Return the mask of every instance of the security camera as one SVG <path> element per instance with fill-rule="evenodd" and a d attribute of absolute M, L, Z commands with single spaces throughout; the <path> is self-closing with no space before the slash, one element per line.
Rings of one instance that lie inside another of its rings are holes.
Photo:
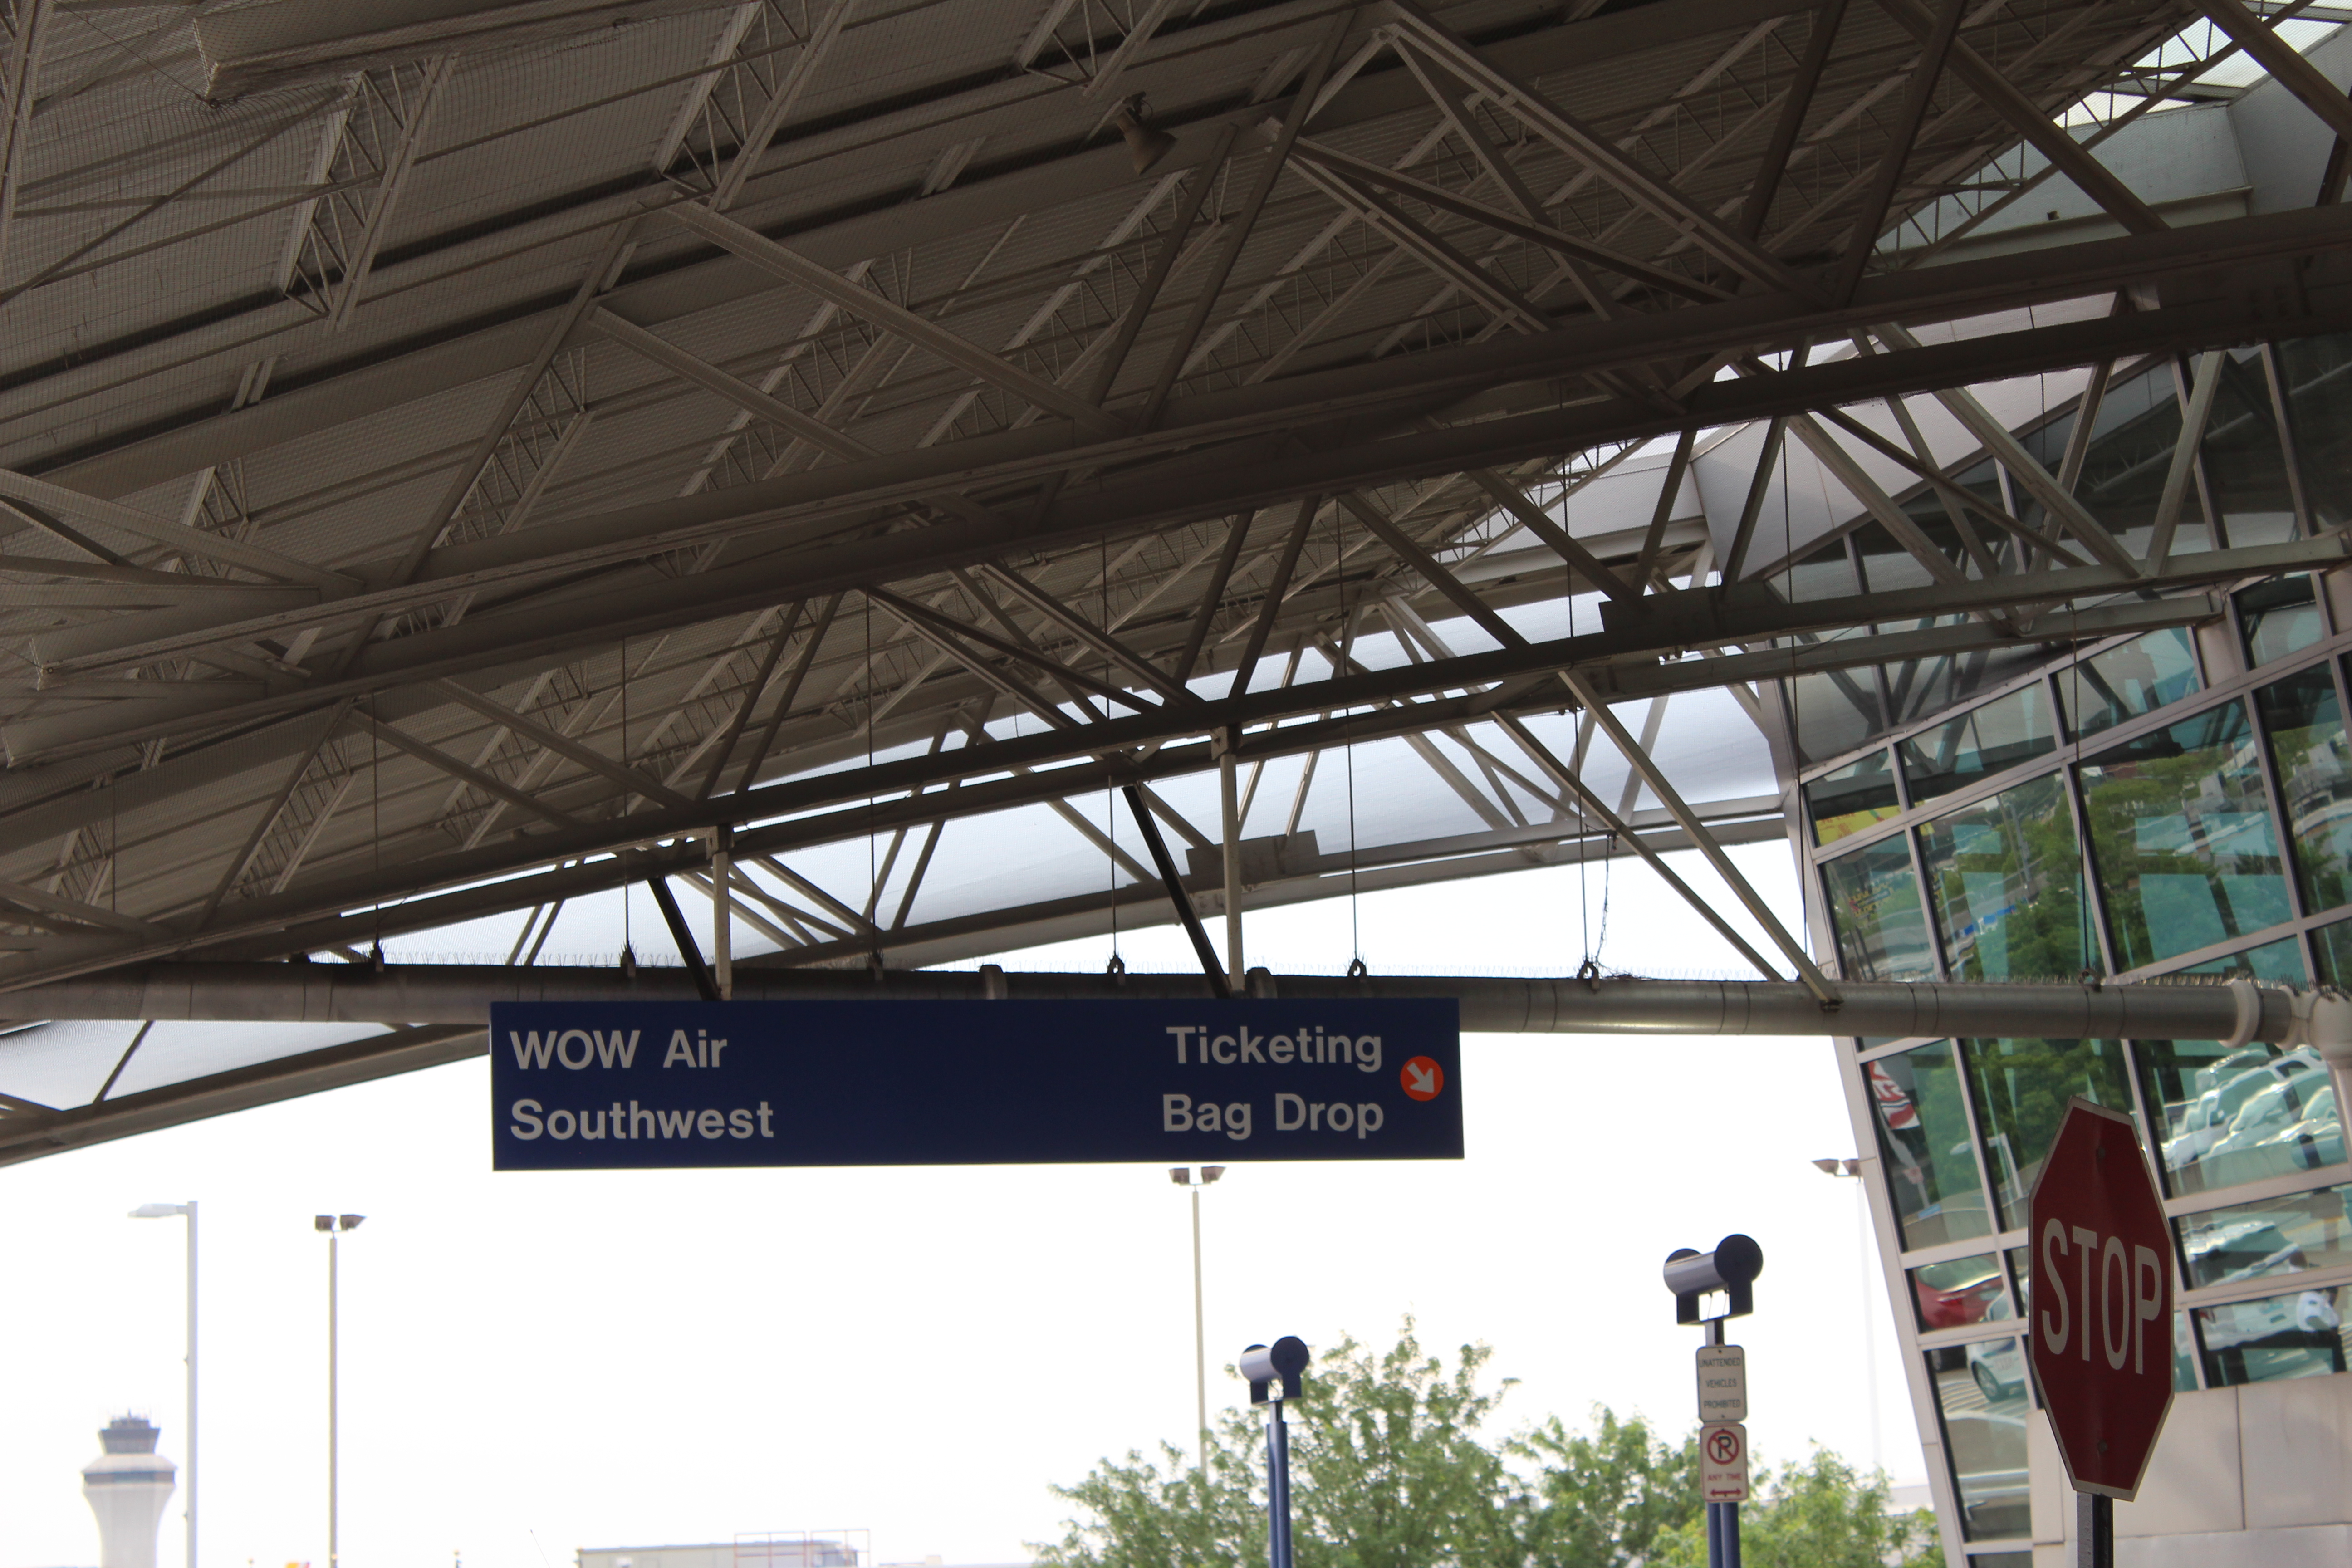
<path fill-rule="evenodd" d="M 1250 1383 L 1252 1404 L 1265 1404 L 1269 1398 L 1294 1399 L 1303 1396 L 1303 1373 L 1311 1358 L 1306 1342 L 1294 1336 L 1284 1336 L 1270 1345 L 1254 1344 L 1244 1349 L 1239 1360 L 1239 1370 Z M 1270 1394 L 1271 1386 L 1279 1381 L 1281 1394 Z"/>
<path fill-rule="evenodd" d="M 1727 1297 L 1726 1310 L 1712 1317 L 1745 1316 L 1753 1310 L 1752 1284 L 1764 1265 L 1760 1245 L 1743 1234 L 1735 1234 L 1723 1238 L 1713 1252 L 1702 1253 L 1687 1248 L 1677 1249 L 1666 1259 L 1662 1271 L 1666 1287 L 1675 1295 L 1677 1323 L 1696 1324 L 1705 1321 L 1699 1310 L 1701 1297 L 1720 1292 Z"/>

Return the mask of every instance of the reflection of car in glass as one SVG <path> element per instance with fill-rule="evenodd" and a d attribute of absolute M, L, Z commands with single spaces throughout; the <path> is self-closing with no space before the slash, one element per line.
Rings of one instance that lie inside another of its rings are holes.
<path fill-rule="evenodd" d="M 2342 1318 L 2332 1289 L 2306 1291 L 2200 1310 L 2198 1315 L 2207 1356 L 2219 1364 L 2220 1381 L 2240 1383 L 2339 1373 L 2347 1370 L 2341 1335 Z"/>
<path fill-rule="evenodd" d="M 1972 1539 L 2024 1535 L 2031 1530 L 2030 1492 L 2025 1416 L 2020 1412 L 1958 1411 L 1947 1413 L 1944 1423 L 1948 1455 L 1954 1470 L 1968 1533 Z"/>
<path fill-rule="evenodd" d="M 2326 1134 L 2334 1152 L 2304 1163 L 2312 1165 L 2341 1162 L 2343 1155 L 2340 1128 L 2336 1125 L 2334 1087 L 2326 1075 L 2306 1072 L 2286 1077 L 2260 1089 L 2243 1102 L 2221 1136 L 2208 1151 L 2210 1160 L 2267 1147 L 2302 1146 L 2315 1156 L 2322 1138 L 2314 1123 L 2326 1122 Z"/>
<path fill-rule="evenodd" d="M 2334 1289 L 2314 1289 L 2199 1310 L 2197 1315 L 2206 1354 L 2218 1364 L 2216 1381 L 2238 1383 L 2341 1372 L 2347 1368 L 2341 1339 L 2342 1318 Z M 2295 1273 L 2312 1267 L 2306 1254 L 2273 1224 L 2256 1220 L 2218 1226 L 2190 1241 L 2189 1277 L 2206 1286 Z"/>
<path fill-rule="evenodd" d="M 1912 1271 L 1913 1287 L 1922 1329 L 1932 1330 L 1966 1326 L 1994 1315 L 2006 1316 L 2005 1285 L 1997 1263 L 1990 1257 L 1979 1256 L 1922 1266 Z"/>
<path fill-rule="evenodd" d="M 2270 1221 L 2242 1219 L 2212 1225 L 2196 1233 L 2189 1242 L 2189 1278 L 2197 1287 L 2210 1286 L 2273 1274 L 2296 1272 L 2311 1267 L 2305 1254 Z"/>
<path fill-rule="evenodd" d="M 2027 1371 L 2020 1341 L 2011 1337 L 1968 1346 L 1969 1371 L 1989 1405 L 1998 1405 L 2024 1397 Z"/>
<path fill-rule="evenodd" d="M 2313 1167 L 2345 1163 L 2347 1152 L 2334 1087 L 2331 1082 L 2307 1102 L 2305 1119 L 2279 1131 L 2269 1142 L 2279 1144 L 2304 1148 Z"/>
<path fill-rule="evenodd" d="M 2305 1047 L 2273 1058 L 2250 1051 L 2234 1053 L 2196 1075 L 2203 1091 L 2185 1107 L 2163 1146 L 2166 1167 L 2177 1170 L 2199 1161 L 2227 1135 L 2235 1119 L 2250 1100 L 2289 1079 L 2312 1071 L 2320 1064 Z"/>

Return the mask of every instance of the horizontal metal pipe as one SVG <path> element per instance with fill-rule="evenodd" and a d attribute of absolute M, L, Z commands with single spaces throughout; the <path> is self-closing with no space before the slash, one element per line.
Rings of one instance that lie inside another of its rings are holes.
<path fill-rule="evenodd" d="M 2242 1002 L 2259 1007 L 2249 1038 L 2279 1043 L 2297 1038 L 2294 992 L 2206 984 L 1841 984 L 1842 1004 L 1827 1011 L 1798 983 L 1552 978 L 1276 976 L 1253 970 L 1251 994 L 1286 999 L 1450 996 L 1458 999 L 1465 1031 L 1505 1033 L 2229 1039 L 2240 1031 Z M 162 963 L 9 992 L 0 1005 L 17 1018 L 477 1024 L 493 1002 L 698 1000 L 691 976 L 683 969 L 526 968 L 489 965 L 388 965 Z M 1210 998 L 1201 973 L 1043 973 L 979 971 L 759 968 L 736 966 L 735 1000 Z"/>

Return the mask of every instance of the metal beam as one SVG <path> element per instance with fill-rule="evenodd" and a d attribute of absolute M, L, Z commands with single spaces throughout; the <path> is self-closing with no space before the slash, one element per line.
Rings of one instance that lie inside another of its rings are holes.
<path fill-rule="evenodd" d="M 1601 404 L 1483 420 L 1434 432 L 1417 432 L 1343 450 L 1254 463 L 1219 458 L 1106 485 L 1081 498 L 1066 498 L 1040 529 L 1022 536 L 1024 548 L 1044 548 L 1116 527 L 1226 511 L 1269 491 L 1293 493 L 1336 471 L 1366 481 L 1525 458 L 1602 438 L 1754 416 L 1778 406 L 1809 407 L 1924 386 L 1948 388 L 1968 374 L 2003 374 L 2105 357 L 2121 345 L 2172 337 L 2169 308 L 1863 358 L 1694 390 L 1684 419 L 1633 404 Z M 863 557 L 890 577 L 1001 555 L 1013 535 L 956 525 L 920 536 L 937 548 L 927 557 L 908 553 L 912 537 L 845 542 L 798 558 L 809 563 L 648 582 L 514 610 L 368 647 L 355 662 L 353 683 L 323 687 L 299 700 L 308 703 L 445 670 L 474 668 L 487 658 L 532 658 L 616 634 L 772 605 L 778 599 L 835 587 L 824 574 Z M 544 540 L 557 547 L 530 564 L 566 568 L 707 541 L 773 517 L 791 500 L 830 514 L 850 496 L 863 502 L 919 493 L 969 471 L 924 453 L 926 467 L 901 489 L 876 490 L 854 465 L 604 516 L 593 545 L 566 525 L 551 524 L 442 553 L 477 561 Z M 1454 353 L 1474 354 L 1486 375 L 1518 381 L 1530 366 L 1521 349 L 1594 333 L 1615 335 L 1633 323 L 1594 323 L 1591 328 L 1425 355 L 1404 368 L 1415 380 L 1443 380 Z M 12 727 L 10 739 L 19 758 L 84 728 L 93 743 L 120 727 L 47 720 Z M 2272 221 L 2256 218 L 2210 236 L 2187 231 L 2130 245 L 2230 243 Z M 2187 319 L 2220 338 L 2253 321 L 2186 306 Z M 1369 370 L 1387 381 L 1394 367 L 1373 366 L 1295 379 L 1338 390 Z M 2014 442 L 1986 416 L 1970 426 L 2008 460 Z M 168 639 L 116 656 L 131 664 L 182 649 Z M 674 522 L 687 506 L 697 514 L 745 520 L 679 530 Z M 1745 309 L 1746 300 L 1669 313 L 1664 322 Z M 2278 215 L 2296 227 L 2327 218 L 2341 224 L 2342 209 Z M 506 580 L 520 565 L 451 580 L 449 588 Z M 1271 387 L 1185 399 L 1187 405 L 1255 397 Z M 1035 456 L 1039 472 L 1073 460 L 1067 448 Z M 1919 275 L 1894 274 L 1865 289 L 1912 288 Z M 219 710 L 220 718 L 266 715 L 267 704 Z M 2062 500 L 2052 508 L 2063 517 L 2082 513 L 2080 504 Z M 2063 261 L 2048 252 L 2028 258 L 2054 271 Z M 2027 458 L 2015 466 L 2030 486 L 2039 467 Z M 1931 273 L 1969 274 L 1969 265 L 1928 269 Z M 960 444 L 995 452 L 992 437 Z M 2085 517 L 2073 523 L 2078 533 L 2098 528 Z M 2307 288 L 2315 300 L 2326 286 L 2315 278 Z M 2101 254 L 2116 240 L 2081 248 Z M 1908 335 L 1886 327 L 1890 342 Z"/>
<path fill-rule="evenodd" d="M 1805 986 L 1824 1007 L 1834 1006 L 1840 999 L 1838 990 L 1718 845 L 1649 753 L 1612 714 L 1604 700 L 1575 671 L 1562 670 L 1559 679 L 1592 714 L 1597 724 L 1654 792 L 1671 816 L 1690 834 L 1706 860 L 1797 971 Z"/>
<path fill-rule="evenodd" d="M 1232 995 L 1232 986 L 1184 888 L 1174 862 L 1151 811 L 1147 808 L 1139 787 L 1130 784 L 1121 792 L 1145 840 L 1164 890 L 1195 951 L 1213 995 L 1222 1000 Z"/>
<path fill-rule="evenodd" d="M 614 783 L 629 794 L 639 795 L 672 809 L 689 808 L 696 803 L 626 763 L 625 760 L 616 761 L 452 679 L 436 682 L 436 691 L 483 717 L 522 734 L 547 750 Z"/>
<path fill-rule="evenodd" d="M 1151 388 L 1134 421 L 1134 428 L 1149 431 L 1159 424 L 1175 385 L 1184 372 L 1211 315 L 1306 122 L 1315 113 L 1317 100 L 1339 48 L 1354 22 L 1354 11 L 1343 11 L 1327 28 L 1265 155 L 1265 159 L 1220 245 L 1208 276 L 1197 289 L 1184 321 L 1168 348 Z"/>
<path fill-rule="evenodd" d="M 666 210 L 670 220 L 783 281 L 797 286 L 1041 409 L 1071 420 L 1081 428 L 1105 435 L 1122 433 L 1124 426 L 1075 394 L 1013 364 L 926 318 L 847 279 L 787 247 L 698 204 L 684 203 Z"/>
<path fill-rule="evenodd" d="M 4 51 L 0 51 L 0 264 L 5 264 L 9 253 L 14 222 L 26 180 L 26 164 L 32 134 L 40 68 L 51 26 L 55 0 L 18 0 L 7 7 L 9 23 Z"/>
<path fill-rule="evenodd" d="M 1986 61 L 1965 42 L 1955 39 L 1950 46 L 1949 67 L 1976 94 L 2100 205 L 2134 233 L 2163 232 L 2169 226 L 2135 193 L 2053 121 L 2047 111 L 2026 98 L 2001 70 Z M 1936 31 L 1937 20 L 1918 0 L 1878 0 L 1880 7 L 1925 45 Z"/>
<path fill-rule="evenodd" d="M 1336 171 L 1330 163 L 1294 148 L 1295 167 L 1300 177 L 1328 198 L 1402 246 L 1431 270 L 1497 317 L 1527 331 L 1548 331 L 1553 324 L 1549 317 L 1507 281 L 1481 268 L 1380 193 Z"/>
<path fill-rule="evenodd" d="M 2160 572 L 2168 558 L 2189 486 L 2196 479 L 2200 451 L 2215 400 L 2226 350 L 2209 350 L 2200 357 L 2153 522 L 2147 554 L 2150 570 Z"/>
<path fill-rule="evenodd" d="M 1736 232 L 1752 242 L 1759 237 L 1809 112 L 1845 12 L 1848 0 L 1830 0 L 1812 15 L 1807 44 L 1771 135 L 1759 160 L 1756 185 L 1743 200 Z"/>
<path fill-rule="evenodd" d="M 723 212 L 733 205 L 785 120 L 795 108 L 811 78 L 834 46 L 857 4 L 857 0 L 835 0 L 815 24 L 782 80 L 751 127 L 710 195 L 711 209 Z"/>
<path fill-rule="evenodd" d="M 2197 0 L 2204 14 L 2340 138 L 2352 139 L 2352 99 L 2329 80 L 2304 54 L 2276 36 L 2272 25 L 2255 16 L 2241 0 Z"/>
<path fill-rule="evenodd" d="M 1945 65 L 1969 6 L 1969 0 L 1941 0 L 1940 8 L 1917 59 L 1912 64 L 1905 99 L 1879 157 L 1879 163 L 1855 217 L 1832 296 L 1839 304 L 1850 301 L 1858 287 L 1900 184 L 1904 168 L 1917 142 Z"/>
<path fill-rule="evenodd" d="M 422 740 L 406 733 L 394 724 L 381 722 L 367 713 L 363 707 L 354 706 L 349 714 L 369 732 L 403 752 L 478 790 L 561 827 L 579 827 L 581 820 L 539 798 L 462 762 Z"/>
<path fill-rule="evenodd" d="M 1295 156 L 1325 169 L 1357 190 L 1363 205 L 1370 208 L 1370 197 L 1359 187 L 1371 185 L 1390 190 L 1545 248 L 1574 262 L 1600 267 L 1630 279 L 1687 299 L 1709 302 L 1730 297 L 1724 289 L 1570 235 L 1557 228 L 1517 218 L 1485 203 L 1374 163 L 1302 138 Z M 1376 210 L 1387 215 L 1397 210 L 1381 202 Z"/>
<path fill-rule="evenodd" d="M 1424 13 L 1413 0 L 1382 0 L 1401 28 L 1401 41 L 1432 53 L 1454 74 L 1486 92 L 1489 98 L 1569 155 L 1589 165 L 1601 179 L 1723 264 L 1766 287 L 1802 292 L 1802 285 L 1783 264 L 1725 226 L 1709 210 L 1634 163 L 1612 140 L 1565 111 L 1460 36 Z"/>

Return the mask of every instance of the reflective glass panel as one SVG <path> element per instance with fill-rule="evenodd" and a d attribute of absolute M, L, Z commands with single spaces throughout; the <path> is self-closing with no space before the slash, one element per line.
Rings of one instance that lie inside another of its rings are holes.
<path fill-rule="evenodd" d="M 2340 527 L 2352 518 L 2352 335 L 2334 334 L 2280 342 L 2277 347 L 2282 381 L 2306 494 L 2315 522 L 2322 531 Z"/>
<path fill-rule="evenodd" d="M 1920 829 L 1920 847 L 1951 976 L 1957 980 L 2070 977 L 2097 962 L 2097 949 L 2082 896 L 2081 861 L 2062 775 L 2050 773 L 1927 823 Z"/>
<path fill-rule="evenodd" d="M 2299 884 L 2307 911 L 2317 912 L 2352 900 L 2352 760 L 2332 671 L 2324 664 L 2259 689 L 2256 704 L 2269 739 L 2294 847 Z"/>
<path fill-rule="evenodd" d="M 1817 844 L 1824 845 L 1863 830 L 1900 812 L 1891 763 L 1886 752 L 1877 752 L 1806 784 L 1804 794 Z"/>
<path fill-rule="evenodd" d="M 2151 711 L 2201 689 L 2191 638 L 2184 628 L 2164 628 L 2088 658 L 2057 674 L 2058 688 L 2076 735 L 2089 736 L 2141 713 Z"/>
<path fill-rule="evenodd" d="M 2118 966 L 2130 969 L 2282 922 L 2292 913 L 2250 725 L 2241 704 L 2229 702 L 2102 753 L 2081 768 L 2086 816 Z"/>
<path fill-rule="evenodd" d="M 2352 1261 L 2352 1185 L 2294 1194 L 2184 1217 L 2179 1223 L 2190 1287 L 2204 1288 L 2263 1277 L 2338 1268 Z"/>
<path fill-rule="evenodd" d="M 2295 574 L 2242 590 L 2234 596 L 2247 664 L 2251 669 L 2315 645 L 2326 635 L 2310 577 Z"/>
<path fill-rule="evenodd" d="M 2075 493 L 2094 517 L 2107 526 L 2134 555 L 2145 557 L 2149 552 L 2155 521 L 2172 456 L 2182 428 L 2181 393 L 2171 364 L 2158 364 L 2148 371 L 2108 388 L 2101 405 Z M 2180 509 L 2168 552 L 2181 556 L 2212 549 L 2197 486 L 2190 486 Z"/>
<path fill-rule="evenodd" d="M 2299 941 L 2291 937 L 2185 968 L 2179 973 L 2273 981 L 2298 985 L 2307 984 L 2308 978 Z"/>
<path fill-rule="evenodd" d="M 1804 675 L 1784 683 L 1800 752 L 1811 763 L 1843 753 L 1863 745 L 1885 728 L 1874 671 L 1863 669 Z"/>
<path fill-rule="evenodd" d="M 2047 689 L 2038 681 L 1899 743 L 1898 750 L 1915 803 L 1946 794 L 1981 777 L 2051 752 L 2058 742 Z"/>
<path fill-rule="evenodd" d="M 1840 538 L 1790 566 L 1770 574 L 1774 584 L 1791 603 L 1852 596 L 1856 591 L 1854 578 L 1843 539 Z"/>
<path fill-rule="evenodd" d="M 1935 973 L 1924 913 L 1906 838 L 1900 835 L 1823 864 L 1822 871 L 1828 905 L 1836 931 L 1842 975 L 1853 980 L 1895 980 L 1930 978 Z"/>
<path fill-rule="evenodd" d="M 1998 1254 L 1990 1252 L 1916 1268 L 1909 1271 L 1916 1319 L 1922 1331 L 1962 1327 L 1987 1321 L 2014 1317 Z"/>
<path fill-rule="evenodd" d="M 2274 1046 L 2254 1044 L 2229 1051 L 2214 1041 L 2140 1041 L 2141 1077 L 2164 1121 L 2159 1146 L 2168 1185 L 2179 1195 L 2314 1169 L 2341 1162 L 2345 1155 L 2332 1083 L 2324 1064 L 2308 1046 L 2284 1052 Z"/>
<path fill-rule="evenodd" d="M 1952 711 L 1981 693 L 2004 685 L 2038 667 L 2044 660 L 2029 649 L 1996 649 L 1984 653 L 1937 656 L 1884 667 L 1881 672 L 1891 705 L 1890 723 L 1904 724 Z M 1968 624 L 1966 616 L 1946 616 L 1940 625 Z"/>
<path fill-rule="evenodd" d="M 2128 1110 L 2131 1105 L 2120 1042 L 2018 1038 L 1969 1040 L 1965 1046 L 1990 1173 L 2006 1226 L 2023 1226 L 2027 1198 L 2072 1096 L 2081 1095 L 2101 1105 Z"/>
<path fill-rule="evenodd" d="M 2313 933 L 2318 979 L 2321 983 L 2341 986 L 2352 982 L 2352 920 L 2316 929 Z"/>
<path fill-rule="evenodd" d="M 2257 347 L 2224 351 L 2214 398 L 2200 448 L 2203 476 L 2220 518 L 2222 547 L 2241 548 L 2284 542 L 2294 536 L 2294 505 L 2269 389 Z"/>
<path fill-rule="evenodd" d="M 2027 1376 L 2021 1342 L 2015 1339 L 2004 1339 L 1929 1352 L 1928 1365 L 1936 1389 L 1959 1506 L 1963 1536 L 1974 1540 L 2027 1536 L 2031 1529 L 2026 1426 L 2032 1412 L 2026 1396 Z"/>
<path fill-rule="evenodd" d="M 1906 1250 L 1988 1235 L 1991 1232 L 1976 1164 L 1951 1042 L 1936 1042 L 1863 1065 L 1875 1115 L 1874 1119 L 1890 1193 Z"/>
<path fill-rule="evenodd" d="M 2343 1311 L 2352 1304 L 2352 1289 L 2338 1288 L 2304 1290 L 2255 1300 L 2200 1309 L 2193 1312 L 2209 1386 L 2220 1387 L 2342 1373 L 2347 1370 Z"/>

